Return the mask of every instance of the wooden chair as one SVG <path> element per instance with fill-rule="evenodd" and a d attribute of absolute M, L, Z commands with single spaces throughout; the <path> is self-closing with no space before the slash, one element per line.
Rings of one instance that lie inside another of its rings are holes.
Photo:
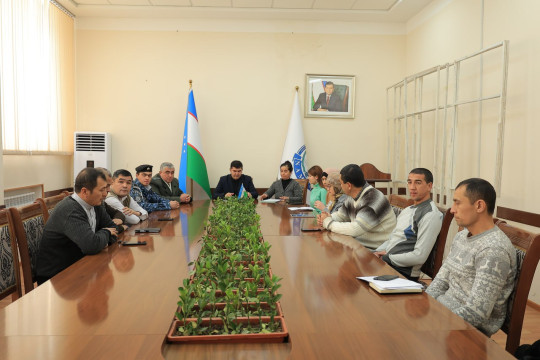
<path fill-rule="evenodd" d="M 38 201 L 42 207 L 44 220 L 44 223 L 46 223 L 52 213 L 55 206 L 67 196 L 68 196 L 67 193 L 62 193 L 57 195 L 49 197 L 36 199 L 37 203 Z"/>
<path fill-rule="evenodd" d="M 299 183 L 303 190 L 303 194 L 302 201 L 303 204 L 306 204 L 307 189 L 308 181 L 307 179 L 295 179 L 295 181 Z"/>
<path fill-rule="evenodd" d="M 422 266 L 421 271 L 433 279 L 435 277 L 442 265 L 444 252 L 449 229 L 453 218 L 453 215 L 449 209 L 438 207 L 440 211 L 444 214 L 443 220 L 440 232 L 437 238 L 433 248 L 426 261 Z M 393 208 L 397 217 L 401 211 L 401 210 L 413 204 L 413 200 L 397 195 L 393 194 L 389 196 L 389 201 Z"/>
<path fill-rule="evenodd" d="M 520 343 L 524 315 L 529 292 L 538 262 L 540 258 L 540 234 L 534 234 L 510 225 L 503 221 L 498 221 L 497 225 L 509 238 L 516 249 L 517 257 L 517 271 L 514 289 L 508 301 L 508 307 L 505 321 L 501 329 L 507 334 L 506 349 L 509 353 L 514 354 Z"/>
<path fill-rule="evenodd" d="M 373 164 L 369 163 L 363 163 L 360 167 L 364 175 L 365 180 L 371 185 L 375 187 L 375 182 L 391 182 L 391 173 L 384 173 L 377 169 Z"/>
<path fill-rule="evenodd" d="M 44 228 L 44 215 L 42 205 L 38 202 L 18 208 L 9 208 L 12 217 L 22 266 L 25 294 L 34 289 L 34 281 L 36 274 L 37 256 L 39 251 L 39 247 Z"/>
<path fill-rule="evenodd" d="M 21 282 L 19 266 L 19 260 L 12 219 L 9 210 L 4 209 L 0 211 L 0 299 L 2 299 L 11 294 L 14 301 L 22 295 Z"/>

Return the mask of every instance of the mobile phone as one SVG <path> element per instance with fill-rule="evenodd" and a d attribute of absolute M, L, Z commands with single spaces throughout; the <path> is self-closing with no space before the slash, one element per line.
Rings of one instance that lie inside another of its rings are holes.
<path fill-rule="evenodd" d="M 126 242 L 122 242 L 122 245 L 127 246 L 132 246 L 147 245 L 147 242 L 145 241 L 130 241 Z"/>
<path fill-rule="evenodd" d="M 382 276 L 377 276 L 372 279 L 382 281 L 387 281 L 395 279 L 399 278 L 398 277 L 397 275 L 380 275 Z"/>
<path fill-rule="evenodd" d="M 158 221 L 173 221 L 173 218 L 159 218 Z"/>

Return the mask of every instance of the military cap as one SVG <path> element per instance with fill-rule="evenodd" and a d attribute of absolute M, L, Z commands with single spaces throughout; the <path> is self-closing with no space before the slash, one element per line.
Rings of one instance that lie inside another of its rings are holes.
<path fill-rule="evenodd" d="M 136 167 L 136 173 L 145 172 L 152 172 L 153 165 L 144 164 L 142 165 L 138 165 L 140 166 Z"/>

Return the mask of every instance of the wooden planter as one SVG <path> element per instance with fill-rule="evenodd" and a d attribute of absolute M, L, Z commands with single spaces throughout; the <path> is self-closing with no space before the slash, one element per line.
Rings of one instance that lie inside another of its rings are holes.
<path fill-rule="evenodd" d="M 274 321 L 279 322 L 281 326 L 281 331 L 272 333 L 262 334 L 258 333 L 254 334 L 236 334 L 214 335 L 195 335 L 191 336 L 177 335 L 176 333 L 178 328 L 185 323 L 181 320 L 173 320 L 167 336 L 167 341 L 175 343 L 197 344 L 206 343 L 206 344 L 213 343 L 277 343 L 288 342 L 288 331 L 283 318 L 276 317 Z M 249 322 L 254 325 L 256 325 L 260 322 L 258 318 L 250 318 Z M 212 319 L 212 324 L 223 325 L 222 319 Z M 210 319 L 203 319 L 201 326 L 208 326 L 210 323 Z M 246 318 L 238 318 L 237 321 L 247 324 L 249 320 Z M 196 321 L 195 319 L 185 321 Z"/>

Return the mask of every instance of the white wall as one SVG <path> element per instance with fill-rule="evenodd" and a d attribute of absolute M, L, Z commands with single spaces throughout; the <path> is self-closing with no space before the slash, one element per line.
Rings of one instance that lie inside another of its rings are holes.
<path fill-rule="evenodd" d="M 386 133 L 384 86 L 404 76 L 405 43 L 403 35 L 321 34 L 308 33 L 208 32 L 109 30 L 92 30 L 86 21 L 85 28 L 77 30 L 77 130 L 106 131 L 112 133 L 113 169 L 126 168 L 132 171 L 139 164 L 148 163 L 158 166 L 163 160 L 179 164 L 188 90 L 188 80 L 192 79 L 202 142 L 207 163 L 211 187 L 215 187 L 220 176 L 227 173 L 231 159 L 243 160 L 245 173 L 253 176 L 256 187 L 268 187 L 274 179 L 278 169 L 291 111 L 295 87 L 300 86 L 301 107 L 305 106 L 305 73 L 356 75 L 356 119 L 323 119 L 305 118 L 303 124 L 308 151 L 307 166 L 318 164 L 324 167 L 340 167 L 349 163 L 370 162 L 386 170 L 386 154 L 381 143 Z"/>
<path fill-rule="evenodd" d="M 73 157 L 68 155 L 3 155 L 3 163 L 2 172 L 5 189 L 20 187 L 39 184 L 44 184 L 44 191 L 49 191 L 67 188 L 73 186 L 72 177 Z"/>

